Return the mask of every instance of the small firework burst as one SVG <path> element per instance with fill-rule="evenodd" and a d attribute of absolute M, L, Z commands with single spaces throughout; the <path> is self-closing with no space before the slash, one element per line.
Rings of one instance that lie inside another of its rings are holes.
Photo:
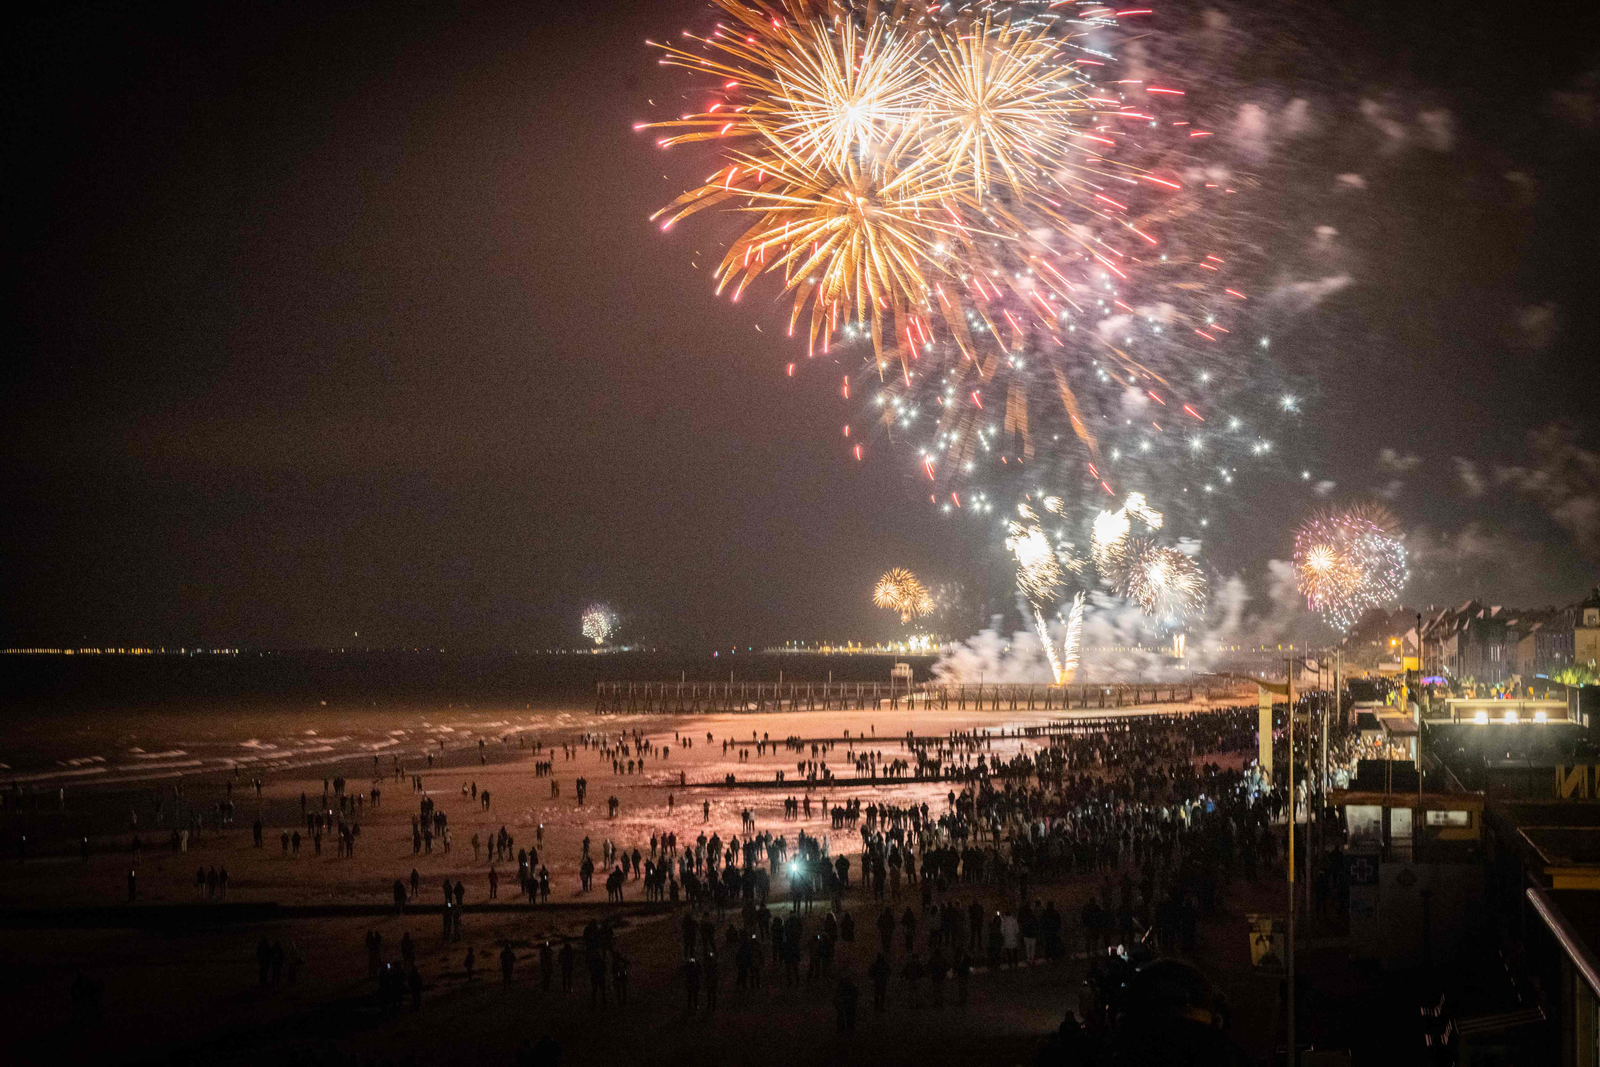
<path fill-rule="evenodd" d="M 912 572 L 904 568 L 893 568 L 880 577 L 873 590 L 873 601 L 876 606 L 897 612 L 903 624 L 930 614 L 935 610 L 935 603 L 929 591 Z"/>
<path fill-rule="evenodd" d="M 1307 598 L 1307 606 L 1340 632 L 1347 631 L 1367 609 L 1396 600 L 1409 577 L 1407 555 L 1397 518 L 1385 508 L 1376 505 L 1361 504 L 1345 508 L 1318 511 L 1297 530 L 1293 560 L 1298 591 Z"/>
<path fill-rule="evenodd" d="M 618 628 L 618 620 L 612 609 L 603 604 L 596 603 L 588 606 L 581 615 L 582 634 L 600 647 L 608 643 Z"/>

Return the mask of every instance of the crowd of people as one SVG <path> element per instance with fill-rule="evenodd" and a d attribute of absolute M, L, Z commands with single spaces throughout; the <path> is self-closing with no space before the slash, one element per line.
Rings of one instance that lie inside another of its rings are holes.
<path fill-rule="evenodd" d="M 682 952 L 672 978 L 687 1014 L 715 1014 L 726 993 L 742 998 L 767 988 L 825 988 L 844 1032 L 856 1026 L 858 982 L 871 987 L 873 1011 L 966 1005 L 973 974 L 1082 957 L 1090 961 L 1091 1008 L 1062 1046 L 1091 1047 L 1110 1038 L 1127 1012 L 1133 961 L 1155 954 L 1194 954 L 1200 925 L 1235 878 L 1256 879 L 1278 863 L 1290 794 L 1253 771 L 1258 710 L 1253 706 L 1010 733 L 982 730 L 900 738 L 723 740 L 723 752 L 795 755 L 793 765 L 807 781 L 831 783 L 781 798 L 781 824 L 764 827 L 753 804 L 738 810 L 738 829 L 710 824 L 710 801 L 699 805 L 706 824 L 698 831 L 671 817 L 637 841 L 583 838 L 575 860 L 580 894 L 604 880 L 608 902 L 676 904 Z M 537 945 L 540 982 L 572 994 L 582 983 L 595 1006 L 626 1003 L 633 964 L 609 922 L 594 920 L 576 937 Z M 513 869 L 527 903 L 550 902 L 552 876 L 543 828 L 481 830 L 470 838 L 474 864 L 486 864 L 487 899 L 497 900 Z M 365 795 L 335 777 L 300 799 L 303 823 L 277 835 L 286 857 L 335 835 L 340 857 L 353 855 L 365 810 L 382 802 L 378 780 Z M 556 761 L 596 760 L 620 777 L 658 769 L 696 737 L 651 738 L 632 730 L 534 748 L 533 771 L 555 783 Z M 383 1012 L 419 1005 L 423 982 L 409 933 L 389 959 L 375 930 L 368 937 L 369 974 Z M 417 804 L 408 821 L 413 856 L 451 852 L 454 782 L 442 795 L 428 792 L 423 776 L 410 774 Z M 299 950 L 263 941 L 258 956 L 263 987 L 295 979 Z M 442 927 L 445 942 L 460 941 L 467 889 L 458 873 L 444 879 Z M 423 903 L 416 868 L 392 883 L 396 908 Z M 834 798 L 829 760 L 873 781 Z M 229 876 L 203 868 L 196 874 L 196 895 L 222 900 Z M 461 802 L 476 815 L 490 810 L 490 792 L 469 778 L 461 784 Z M 505 943 L 498 954 L 503 980 L 511 981 L 518 955 Z M 1346 734 L 1335 735 L 1334 763 L 1358 753 Z M 586 805 L 587 779 L 570 773 L 577 805 Z M 470 945 L 463 969 L 470 979 L 478 956 Z M 251 832 L 259 849 L 265 836 L 259 819 Z"/>

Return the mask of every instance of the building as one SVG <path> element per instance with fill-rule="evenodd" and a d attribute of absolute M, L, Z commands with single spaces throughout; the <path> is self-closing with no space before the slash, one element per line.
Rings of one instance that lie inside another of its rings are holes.
<path fill-rule="evenodd" d="M 1577 617 L 1573 637 L 1573 660 L 1576 665 L 1596 666 L 1600 659 L 1600 586 L 1591 591 L 1591 595 L 1577 607 Z"/>
<path fill-rule="evenodd" d="M 1423 671 L 1427 674 L 1439 674 L 1457 681 L 1471 680 L 1483 685 L 1497 685 L 1516 673 L 1515 658 L 1516 650 L 1510 625 L 1514 614 L 1501 606 L 1489 606 L 1473 599 L 1453 609 L 1444 609 L 1424 618 L 1422 625 Z"/>
<path fill-rule="evenodd" d="M 1524 678 L 1549 677 L 1574 664 L 1574 631 L 1579 615 L 1576 607 L 1523 613 L 1510 627 L 1517 640 L 1515 656 L 1516 672 Z"/>
<path fill-rule="evenodd" d="M 1496 961 L 1466 985 L 1482 999 L 1464 991 L 1452 1007 L 1457 1063 L 1530 1063 L 1590 1067 L 1600 1062 L 1600 848 L 1600 802 L 1595 775 L 1600 749 L 1587 724 L 1564 715 L 1558 701 L 1455 701 L 1436 719 L 1424 721 L 1424 743 L 1431 765 L 1465 796 L 1481 801 L 1481 847 L 1477 856 L 1481 906 L 1477 939 L 1490 946 Z M 1458 866 L 1459 877 L 1473 878 L 1475 872 Z M 1494 713 L 1526 704 L 1518 714 Z M 1527 707 L 1544 711 L 1530 718 Z"/>

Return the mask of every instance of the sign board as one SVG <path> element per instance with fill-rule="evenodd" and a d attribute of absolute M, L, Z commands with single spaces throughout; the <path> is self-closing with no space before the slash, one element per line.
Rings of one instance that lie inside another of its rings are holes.
<path fill-rule="evenodd" d="M 1402 659 L 1402 669 L 1409 671 L 1420 670 L 1420 662 L 1419 657 L 1413 656 L 1404 656 Z"/>
<path fill-rule="evenodd" d="M 1252 964 L 1259 968 L 1281 970 L 1285 969 L 1285 954 L 1286 942 L 1284 921 L 1269 914 L 1248 914 L 1247 919 L 1250 926 L 1250 945 Z"/>

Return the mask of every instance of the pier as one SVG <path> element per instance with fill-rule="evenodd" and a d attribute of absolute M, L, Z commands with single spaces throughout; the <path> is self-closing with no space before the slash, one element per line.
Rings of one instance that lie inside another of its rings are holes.
<path fill-rule="evenodd" d="M 986 711 L 1045 711 L 1100 710 L 1234 698 L 1254 699 L 1255 688 L 1232 679 L 1204 677 L 1177 683 L 1091 683 L 1060 685 L 1040 683 L 995 683 L 967 684 L 884 682 L 687 682 L 597 682 L 595 712 L 601 714 L 674 714 L 852 710 L 947 709 Z"/>

